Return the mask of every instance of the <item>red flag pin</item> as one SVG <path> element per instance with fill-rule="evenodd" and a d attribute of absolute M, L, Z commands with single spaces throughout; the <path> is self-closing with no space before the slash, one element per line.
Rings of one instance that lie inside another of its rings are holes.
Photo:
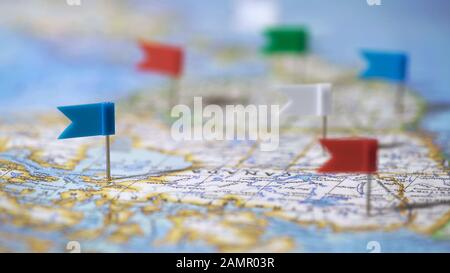
<path fill-rule="evenodd" d="M 183 66 L 183 52 L 181 48 L 173 46 L 156 43 L 152 42 L 140 41 L 140 46 L 143 51 L 145 55 L 145 59 L 138 64 L 138 68 L 142 71 L 151 71 L 171 76 L 172 77 L 178 77 L 181 75 Z"/>
<path fill-rule="evenodd" d="M 184 51 L 179 47 L 153 42 L 143 41 L 139 42 L 141 48 L 145 55 L 145 59 L 138 64 L 138 69 L 142 71 L 146 71 L 158 73 L 170 76 L 172 79 L 170 91 L 170 104 L 173 106 L 178 98 L 178 92 L 179 78 L 182 74 L 184 62 Z"/>
<path fill-rule="evenodd" d="M 367 196 L 366 204 L 367 214 L 370 215 L 371 206 L 370 202 L 371 186 L 372 174 L 377 171 L 377 164 L 378 142 L 376 139 L 364 138 L 337 138 L 333 139 L 320 139 L 321 145 L 331 154 L 331 158 L 323 165 L 318 170 L 318 172 L 325 173 L 367 173 Z"/>

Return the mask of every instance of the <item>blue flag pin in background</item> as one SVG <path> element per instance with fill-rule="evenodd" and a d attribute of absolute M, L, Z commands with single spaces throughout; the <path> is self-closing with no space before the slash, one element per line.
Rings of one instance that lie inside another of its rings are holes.
<path fill-rule="evenodd" d="M 397 52 L 374 51 L 362 50 L 362 55 L 367 61 L 368 64 L 367 69 L 360 74 L 360 78 L 365 79 L 382 79 L 398 83 L 397 84 L 397 98 L 396 103 L 398 112 L 402 115 L 404 106 L 403 104 L 404 96 L 404 83 L 407 77 L 409 59 L 407 53 Z"/>
<path fill-rule="evenodd" d="M 67 117 L 73 122 L 62 132 L 58 139 L 62 139 L 91 136 L 97 136 L 101 135 L 106 136 L 106 171 L 107 179 L 111 181 L 110 160 L 110 141 L 109 136 L 115 134 L 115 108 L 114 103 L 107 102 L 103 103 L 89 104 L 57 107 Z"/>
<path fill-rule="evenodd" d="M 368 64 L 367 68 L 360 76 L 361 78 L 366 79 L 370 79 L 375 78 L 388 80 L 392 81 L 401 82 L 405 80 L 407 75 L 408 56 L 404 53 L 385 52 L 379 51 L 371 51 L 366 50 L 362 51 L 363 57 L 367 60 Z"/>

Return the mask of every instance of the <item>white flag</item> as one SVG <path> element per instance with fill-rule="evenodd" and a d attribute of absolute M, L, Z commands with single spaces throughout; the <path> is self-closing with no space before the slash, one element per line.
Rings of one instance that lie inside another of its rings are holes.
<path fill-rule="evenodd" d="M 288 97 L 288 102 L 281 108 L 280 112 L 296 115 L 309 115 L 326 116 L 332 114 L 332 101 L 331 84 L 325 83 L 320 84 L 292 85 L 283 86 L 276 88 Z"/>
<path fill-rule="evenodd" d="M 254 32 L 259 33 L 265 28 L 277 24 L 279 15 L 278 0 L 234 0 L 234 20 L 233 22 L 235 30 L 242 32 Z"/>

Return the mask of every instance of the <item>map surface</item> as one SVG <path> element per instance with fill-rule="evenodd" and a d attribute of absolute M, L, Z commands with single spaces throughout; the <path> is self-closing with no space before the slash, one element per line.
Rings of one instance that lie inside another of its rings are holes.
<path fill-rule="evenodd" d="M 64 1 L 5 1 L 0 4 L 0 37 L 4 47 L 0 53 L 0 93 L 2 110 L 0 118 L 0 252 L 69 252 L 75 242 L 85 252 L 370 252 L 374 245 L 382 252 L 450 251 L 450 178 L 447 160 L 449 153 L 449 109 L 443 103 L 439 111 L 429 106 L 436 104 L 413 87 L 406 86 L 405 111 L 400 115 L 395 108 L 396 85 L 384 82 L 365 82 L 357 78 L 358 68 L 330 61 L 317 50 L 305 57 L 266 57 L 260 53 L 261 34 L 234 34 L 230 29 L 216 34 L 208 28 L 208 22 L 223 10 L 221 6 L 196 4 L 192 0 L 149 5 L 147 1 L 86 1 L 79 7 L 68 6 Z M 194 95 L 215 102 L 227 99 L 235 103 L 279 104 L 286 98 L 269 87 L 280 83 L 332 82 L 335 114 L 329 118 L 329 135 L 333 137 L 358 136 L 376 137 L 380 143 L 378 173 L 372 177 L 372 217 L 366 215 L 366 175 L 323 175 L 314 171 L 329 158 L 318 144 L 321 123 L 318 117 L 282 117 L 279 148 L 272 152 L 261 152 L 257 141 L 174 141 L 170 133 L 171 119 L 167 112 L 167 95 L 170 82 L 164 77 L 137 72 L 135 66 L 141 57 L 136 41 L 140 38 L 153 39 L 184 45 L 188 53 L 185 77 L 180 82 L 181 102 L 191 106 Z M 112 137 L 112 182 L 104 180 L 105 157 L 104 139 L 100 137 L 63 140 L 56 139 L 69 122 L 56 109 L 57 105 L 86 103 L 110 99 L 116 102 L 116 135 Z"/>

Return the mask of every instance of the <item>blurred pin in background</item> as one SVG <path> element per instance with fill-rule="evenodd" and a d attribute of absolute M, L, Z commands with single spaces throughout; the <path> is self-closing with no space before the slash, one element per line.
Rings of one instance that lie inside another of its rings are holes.
<path fill-rule="evenodd" d="M 169 100 L 168 102 L 170 108 L 179 103 L 179 93 L 180 77 L 183 71 L 184 59 L 184 51 L 179 47 L 154 42 L 150 42 L 141 40 L 139 44 L 145 55 L 145 59 L 138 64 L 138 69 L 142 71 L 158 73 L 168 75 L 171 79 L 169 90 Z"/>
<path fill-rule="evenodd" d="M 368 64 L 366 70 L 361 73 L 360 77 L 363 79 L 380 79 L 389 81 L 397 84 L 397 91 L 395 105 L 396 110 L 402 120 L 405 108 L 404 102 L 405 90 L 405 83 L 407 75 L 408 62 L 408 58 L 407 54 L 400 52 L 393 52 L 377 51 L 363 50 L 362 55 L 366 60 Z"/>
<path fill-rule="evenodd" d="M 300 26 L 274 26 L 276 27 L 271 27 L 265 30 L 264 34 L 266 38 L 266 43 L 263 49 L 263 53 L 272 57 L 275 62 L 275 72 L 284 71 L 287 66 L 294 71 L 293 78 L 298 79 L 300 75 L 304 82 L 308 81 L 308 70 L 307 65 L 309 49 L 309 39 L 310 35 L 306 27 Z"/>
<path fill-rule="evenodd" d="M 235 0 L 233 3 L 233 26 L 234 30 L 238 32 L 251 33 L 259 33 L 266 28 L 273 25 L 277 24 L 279 20 L 279 0 Z"/>
<path fill-rule="evenodd" d="M 320 116 L 322 119 L 322 138 L 327 139 L 328 123 L 328 116 L 332 114 L 332 99 L 331 84 L 327 83 L 320 83 L 318 84 L 292 85 L 287 85 L 276 87 L 279 91 L 288 97 L 288 102 L 283 106 L 281 111 L 286 114 L 296 115 L 294 116 L 311 115 Z"/>

